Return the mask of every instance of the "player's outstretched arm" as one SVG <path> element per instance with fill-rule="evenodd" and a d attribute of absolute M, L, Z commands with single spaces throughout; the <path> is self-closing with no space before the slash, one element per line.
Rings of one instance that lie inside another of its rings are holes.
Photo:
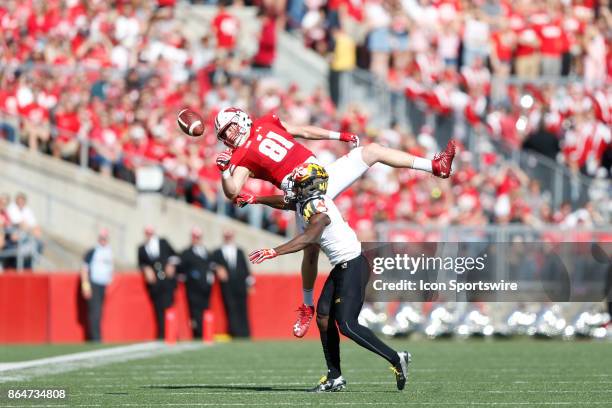
<path fill-rule="evenodd" d="M 296 207 L 295 203 L 287 203 L 284 199 L 284 195 L 261 196 L 257 197 L 251 194 L 247 193 L 241 193 L 233 200 L 235 204 L 242 208 L 250 204 L 262 204 L 276 209 L 287 210 L 291 210 L 295 211 Z"/>
<path fill-rule="evenodd" d="M 222 185 L 225 196 L 230 200 L 235 200 L 239 195 L 241 190 L 248 179 L 250 175 L 250 171 L 247 168 L 239 166 L 234 169 L 233 173 L 230 173 L 227 169 L 222 172 Z"/>
<path fill-rule="evenodd" d="M 302 234 L 298 235 L 288 242 L 272 249 L 262 249 L 254 251 L 249 255 L 249 259 L 253 264 L 258 264 L 268 259 L 281 255 L 297 252 L 304 249 L 309 245 L 317 242 L 326 226 L 330 224 L 331 221 L 328 215 L 323 213 L 317 213 L 311 217 L 309 222 L 305 230 Z"/>
<path fill-rule="evenodd" d="M 355 134 L 348 132 L 342 132 L 332 131 L 315 126 L 305 125 L 307 126 L 297 125 L 293 125 L 283 122 L 281 122 L 284 128 L 295 137 L 311 140 L 338 140 L 350 143 L 355 147 L 359 146 L 359 137 Z"/>

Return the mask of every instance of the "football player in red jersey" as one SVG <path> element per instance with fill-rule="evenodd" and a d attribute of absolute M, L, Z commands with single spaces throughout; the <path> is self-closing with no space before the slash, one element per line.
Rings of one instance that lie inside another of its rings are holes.
<path fill-rule="evenodd" d="M 330 176 L 327 194 L 332 200 L 336 197 L 376 163 L 381 163 L 397 168 L 411 168 L 429 172 L 440 178 L 449 178 L 451 171 L 451 167 L 455 154 L 455 142 L 450 140 L 445 151 L 438 154 L 433 160 L 417 157 L 405 152 L 373 143 L 360 148 L 358 135 L 350 133 L 332 131 L 313 126 L 294 126 L 281 121 L 276 115 L 271 114 L 252 121 L 248 114 L 239 108 L 226 108 L 219 112 L 215 119 L 215 131 L 218 139 L 229 148 L 217 156 L 217 165 L 222 172 L 222 186 L 226 197 L 241 206 L 258 202 L 255 196 L 239 193 L 250 176 L 270 182 L 285 192 L 288 200 L 292 191 L 288 187 L 289 176 L 295 168 L 304 163 L 318 163 L 316 155 L 294 139 L 299 138 L 317 140 L 339 140 L 351 143 L 355 148 L 350 152 L 324 168 Z M 314 315 L 313 289 L 317 271 L 319 248 L 314 244 L 305 249 L 302 264 L 303 303 L 298 309 L 298 318 L 293 329 L 295 337 L 302 337 L 306 332 Z M 297 217 L 299 230 L 303 231 L 304 226 Z"/>

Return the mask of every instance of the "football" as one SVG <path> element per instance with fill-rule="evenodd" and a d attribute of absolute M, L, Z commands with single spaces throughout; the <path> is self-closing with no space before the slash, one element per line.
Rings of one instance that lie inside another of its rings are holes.
<path fill-rule="evenodd" d="M 183 108 L 178 114 L 177 118 L 177 122 L 182 131 L 188 135 L 195 137 L 200 136 L 205 132 L 204 123 L 200 115 L 194 111 L 188 108 Z"/>

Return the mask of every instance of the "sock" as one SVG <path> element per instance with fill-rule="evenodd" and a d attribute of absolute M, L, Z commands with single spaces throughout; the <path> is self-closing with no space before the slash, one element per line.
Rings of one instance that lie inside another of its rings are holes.
<path fill-rule="evenodd" d="M 430 160 L 419 157 L 414 157 L 414 160 L 412 168 L 414 169 L 426 171 L 431 173 L 433 172 L 432 167 L 432 161 Z"/>
<path fill-rule="evenodd" d="M 328 369 L 327 374 L 327 379 L 330 380 L 334 380 L 340 377 L 341 375 L 341 374 L 337 369 L 333 368 L 332 369 Z"/>
<path fill-rule="evenodd" d="M 305 305 L 310 306 L 314 306 L 313 293 L 313 289 L 303 289 L 303 301 Z"/>
<path fill-rule="evenodd" d="M 319 326 L 320 338 L 328 371 L 327 376 L 328 379 L 335 379 L 341 376 L 340 359 L 340 353 L 339 346 L 340 340 L 338 330 L 335 321 L 333 320 L 328 322 L 327 330 L 325 327 Z"/>

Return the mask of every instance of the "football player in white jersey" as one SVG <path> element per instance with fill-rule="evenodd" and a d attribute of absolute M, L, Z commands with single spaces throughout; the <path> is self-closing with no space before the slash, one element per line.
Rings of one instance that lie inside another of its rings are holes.
<path fill-rule="evenodd" d="M 305 225 L 304 231 L 290 241 L 275 248 L 253 251 L 248 257 L 254 265 L 277 256 L 300 251 L 312 244 L 318 244 L 333 266 L 332 270 L 325 283 L 317 304 L 316 319 L 327 367 L 327 373 L 311 391 L 318 392 L 327 392 L 338 391 L 346 387 L 346 382 L 342 375 L 340 365 L 340 344 L 339 331 L 363 347 L 379 355 L 391 363 L 399 391 L 404 388 L 411 356 L 406 352 L 397 352 L 378 339 L 370 329 L 358 323 L 358 317 L 364 302 L 365 291 L 370 274 L 369 264 L 361 252 L 361 244 L 358 240 L 355 233 L 344 220 L 332 199 L 327 196 L 328 174 L 322 166 L 312 163 L 304 163 L 292 172 L 289 181 L 295 201 L 289 202 L 282 196 L 259 197 L 257 202 L 278 208 L 295 210 L 298 217 L 302 219 Z"/>

